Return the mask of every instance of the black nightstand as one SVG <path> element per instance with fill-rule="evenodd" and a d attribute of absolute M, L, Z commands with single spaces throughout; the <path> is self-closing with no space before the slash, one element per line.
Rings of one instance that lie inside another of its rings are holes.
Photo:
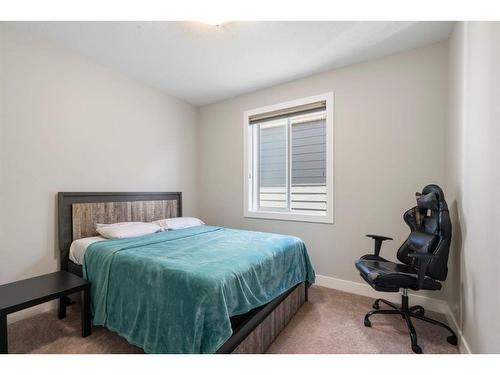
<path fill-rule="evenodd" d="M 55 299 L 60 298 L 59 309 L 59 319 L 66 317 L 66 304 L 65 300 L 67 295 L 78 292 L 82 292 L 82 336 L 85 337 L 91 334 L 90 299 L 90 283 L 86 280 L 73 274 L 64 271 L 60 271 L 7 284 L 0 286 L 0 354 L 8 354 L 7 324 L 7 314 L 15 312 Z"/>

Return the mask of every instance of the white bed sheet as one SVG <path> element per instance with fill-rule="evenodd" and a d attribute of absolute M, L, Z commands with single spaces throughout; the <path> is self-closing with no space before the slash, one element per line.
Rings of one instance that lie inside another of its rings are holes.
<path fill-rule="evenodd" d="M 89 237 L 80 239 L 73 241 L 70 247 L 69 254 L 69 259 L 75 263 L 81 265 L 83 264 L 84 255 L 89 245 L 95 242 L 100 241 L 106 240 L 107 239 L 99 235 L 94 237 Z"/>

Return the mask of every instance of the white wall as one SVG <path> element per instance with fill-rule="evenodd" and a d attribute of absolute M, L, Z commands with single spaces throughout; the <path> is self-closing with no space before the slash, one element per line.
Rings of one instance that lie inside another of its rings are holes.
<path fill-rule="evenodd" d="M 443 184 L 445 180 L 445 133 L 447 113 L 447 43 L 441 43 L 381 59 L 332 71 L 203 107 L 200 112 L 200 214 L 207 223 L 224 226 L 290 234 L 302 237 L 305 241 L 318 274 L 361 283 L 361 279 L 353 264 L 360 255 L 371 252 L 373 245 L 371 240 L 363 236 L 367 233 L 378 233 L 393 236 L 396 241 L 384 244 L 382 255 L 394 259 L 396 250 L 408 234 L 408 229 L 402 219 L 403 212 L 415 204 L 414 193 L 429 183 Z M 330 91 L 335 93 L 335 225 L 243 218 L 243 111 L 255 108 L 322 93 Z"/>
<path fill-rule="evenodd" d="M 499 124 L 500 112 L 500 22 L 467 22 L 457 24 L 450 42 L 450 89 L 448 167 L 447 186 L 454 228 L 451 258 L 455 260 L 450 271 L 450 281 L 446 293 L 446 298 L 456 317 L 471 351 L 475 353 L 500 353 L 500 321 L 496 315 L 500 309 L 500 299 L 498 274 L 500 269 L 500 171 L 500 128 Z"/>
<path fill-rule="evenodd" d="M 0 177 L 1 217 L 0 284 L 57 270 L 58 258 L 56 235 L 56 194 L 60 191 L 182 191 L 185 215 L 197 215 L 198 160 L 197 149 L 198 134 L 197 130 L 198 112 L 197 108 L 79 57 L 48 43 L 12 30 L 0 24 L 0 99 L 2 111 L 0 117 Z"/>

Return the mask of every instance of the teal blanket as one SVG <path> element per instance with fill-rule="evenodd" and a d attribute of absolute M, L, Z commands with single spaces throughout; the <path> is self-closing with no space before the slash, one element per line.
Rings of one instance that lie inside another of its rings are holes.
<path fill-rule="evenodd" d="M 84 277 L 92 283 L 92 312 L 94 325 L 102 325 L 126 338 L 129 342 L 142 348 L 149 353 L 214 353 L 232 334 L 230 317 L 242 314 L 269 302 L 296 284 L 306 281 L 313 284 L 315 276 L 303 241 L 296 237 L 274 234 L 230 229 L 202 225 L 179 230 L 162 232 L 133 238 L 102 241 L 91 244 L 85 253 L 83 265 Z"/>

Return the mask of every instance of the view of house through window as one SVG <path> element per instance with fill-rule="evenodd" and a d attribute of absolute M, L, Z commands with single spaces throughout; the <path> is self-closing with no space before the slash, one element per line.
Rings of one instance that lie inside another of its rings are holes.
<path fill-rule="evenodd" d="M 321 100 L 313 102 L 306 102 L 290 107 L 281 105 L 272 107 L 271 111 L 259 113 L 257 109 L 248 114 L 248 152 L 247 159 L 249 184 L 248 193 L 248 211 L 256 214 L 265 213 L 270 217 L 277 214 L 279 218 L 287 218 L 282 214 L 327 217 L 329 196 L 328 191 L 328 121 L 327 100 Z"/>
<path fill-rule="evenodd" d="M 277 120 L 253 124 L 256 133 L 258 162 L 254 164 L 254 175 L 258 177 L 258 198 L 255 208 L 269 210 L 311 211 L 322 212 L 326 211 L 326 117 L 324 109 L 310 114 L 288 117 Z"/>

